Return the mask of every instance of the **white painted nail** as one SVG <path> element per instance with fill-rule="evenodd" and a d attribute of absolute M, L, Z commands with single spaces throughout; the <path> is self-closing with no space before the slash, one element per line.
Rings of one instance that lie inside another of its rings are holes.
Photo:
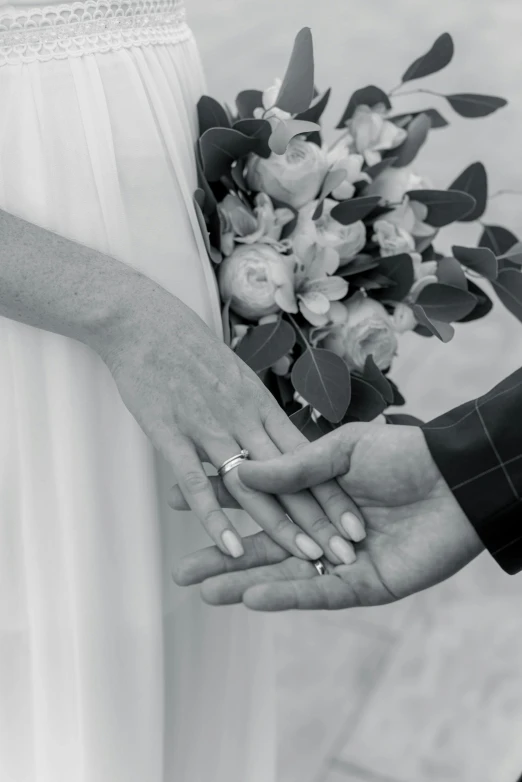
<path fill-rule="evenodd" d="M 324 553 L 320 547 L 313 540 L 303 533 L 298 533 L 295 540 L 297 546 L 305 556 L 313 560 L 319 559 Z"/>
<path fill-rule="evenodd" d="M 356 555 L 352 545 L 339 536 L 335 536 L 330 539 L 329 545 L 332 551 L 344 564 L 349 565 L 356 561 Z"/>
<path fill-rule="evenodd" d="M 225 530 L 221 537 L 223 544 L 232 557 L 236 558 L 241 557 L 244 553 L 244 549 L 242 544 L 240 540 L 236 534 L 230 530 Z"/>
<path fill-rule="evenodd" d="M 353 542 L 361 542 L 366 536 L 366 531 L 360 519 L 351 512 L 344 512 L 341 517 L 341 525 Z"/>

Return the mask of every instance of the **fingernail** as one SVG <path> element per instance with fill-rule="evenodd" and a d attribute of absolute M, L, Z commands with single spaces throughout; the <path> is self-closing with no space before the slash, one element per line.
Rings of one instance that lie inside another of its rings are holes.
<path fill-rule="evenodd" d="M 230 530 L 225 530 L 222 534 L 221 538 L 224 546 L 232 557 L 236 558 L 241 557 L 244 553 L 244 549 L 242 544 L 239 538 Z"/>
<path fill-rule="evenodd" d="M 323 551 L 314 541 L 305 534 L 298 533 L 295 540 L 297 546 L 304 555 L 313 560 L 318 559 L 323 556 Z"/>
<path fill-rule="evenodd" d="M 335 536 L 330 539 L 329 545 L 332 551 L 344 564 L 349 565 L 356 561 L 356 555 L 352 545 L 339 536 Z"/>
<path fill-rule="evenodd" d="M 351 539 L 355 542 L 361 542 L 366 536 L 366 531 L 360 519 L 351 512 L 344 512 L 341 517 L 341 525 Z"/>

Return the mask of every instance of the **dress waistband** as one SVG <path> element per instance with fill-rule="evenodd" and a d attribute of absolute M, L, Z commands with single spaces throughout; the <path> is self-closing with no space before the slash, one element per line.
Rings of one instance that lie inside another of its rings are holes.
<path fill-rule="evenodd" d="M 42 61 L 116 50 L 125 47 L 178 43 L 191 37 L 191 32 L 185 21 L 184 0 L 84 0 L 82 1 L 55 5 L 22 7 L 12 6 L 0 10 L 0 66 L 36 61 Z"/>

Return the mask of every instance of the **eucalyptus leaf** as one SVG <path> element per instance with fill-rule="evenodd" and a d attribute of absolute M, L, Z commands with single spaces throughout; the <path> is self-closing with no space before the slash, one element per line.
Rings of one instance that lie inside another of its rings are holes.
<path fill-rule="evenodd" d="M 331 351 L 318 348 L 307 348 L 293 365 L 291 376 L 292 381 L 297 392 L 329 421 L 336 424 L 341 421 L 350 403 L 351 391 L 350 373 L 346 364 L 340 357 Z"/>
<path fill-rule="evenodd" d="M 438 261 L 437 268 L 437 275 L 438 281 L 442 284 L 448 285 L 459 288 L 462 290 L 468 290 L 468 282 L 461 265 L 454 257 L 445 257 Z"/>
<path fill-rule="evenodd" d="M 211 128 L 204 133 L 199 140 L 204 172 L 209 182 L 217 182 L 224 176 L 228 175 L 232 163 L 236 160 L 245 156 L 256 149 L 257 140 L 249 137 L 232 128 Z"/>
<path fill-rule="evenodd" d="M 502 269 L 499 273 L 496 281 L 493 282 L 493 286 L 498 297 L 507 309 L 520 321 L 522 321 L 522 272 L 516 269 Z"/>
<path fill-rule="evenodd" d="M 395 168 L 405 167 L 411 164 L 416 157 L 420 149 L 426 141 L 431 125 L 431 121 L 427 114 L 421 114 L 416 116 L 409 125 L 407 131 L 408 135 L 404 141 L 394 152 L 396 159 L 394 163 Z"/>
<path fill-rule="evenodd" d="M 493 303 L 490 297 L 473 280 L 467 279 L 467 284 L 469 292 L 473 294 L 477 300 L 477 303 L 473 310 L 467 315 L 459 320 L 459 323 L 471 322 L 485 317 L 491 310 L 493 306 Z"/>
<path fill-rule="evenodd" d="M 484 117 L 507 105 L 507 101 L 505 99 L 493 96 L 467 93 L 463 93 L 444 96 L 456 113 L 463 117 L 472 118 Z"/>
<path fill-rule="evenodd" d="M 280 359 L 287 355 L 294 346 L 296 339 L 295 331 L 287 321 L 280 319 L 272 323 L 259 325 L 251 329 L 241 341 L 236 350 L 237 355 L 255 371 L 259 372 L 270 367 Z"/>
<path fill-rule="evenodd" d="M 271 150 L 269 144 L 269 140 L 272 130 L 270 123 L 265 119 L 246 118 L 235 122 L 233 128 L 245 135 L 256 140 L 257 145 L 254 151 L 259 156 L 266 159 L 271 156 Z"/>
<path fill-rule="evenodd" d="M 430 118 L 431 124 L 431 129 L 438 129 L 449 126 L 448 122 L 438 110 L 431 108 L 422 111 L 414 112 L 407 114 L 396 115 L 389 117 L 389 120 L 402 127 L 407 127 L 412 120 L 417 116 L 421 114 L 425 114 Z"/>
<path fill-rule="evenodd" d="M 223 339 L 226 345 L 230 347 L 232 339 L 230 323 L 230 307 L 231 299 L 228 299 L 224 304 L 221 315 L 222 320 L 223 332 Z"/>
<path fill-rule="evenodd" d="M 366 360 L 363 372 L 363 378 L 374 387 L 378 391 L 388 404 L 392 403 L 394 399 L 394 392 L 389 381 L 379 368 L 377 366 L 372 355 L 369 355 Z"/>
<path fill-rule="evenodd" d="M 457 321 L 469 314 L 475 306 L 477 301 L 473 294 L 455 287 L 438 283 L 432 283 L 421 290 L 416 300 L 416 304 L 419 305 L 427 316 L 432 322 L 437 321 L 445 323 L 449 323 Z"/>
<path fill-rule="evenodd" d="M 210 240 L 209 233 L 203 212 L 200 205 L 200 202 L 204 196 L 203 191 L 199 189 L 195 191 L 193 202 L 194 207 L 207 253 L 211 261 L 216 264 L 220 263 L 222 259 L 221 252 L 211 245 Z"/>
<path fill-rule="evenodd" d="M 211 96 L 203 95 L 199 100 L 197 104 L 197 112 L 200 137 L 206 130 L 215 127 L 230 127 L 229 117 L 223 106 Z"/>
<path fill-rule="evenodd" d="M 516 266 L 522 266 L 522 242 L 516 242 L 508 251 L 501 256 L 499 260 L 505 261 L 506 260 L 511 262 Z"/>
<path fill-rule="evenodd" d="M 309 107 L 314 95 L 314 65 L 313 42 L 310 28 L 304 27 L 296 36 L 289 64 L 282 82 L 276 103 L 278 108 L 293 115 L 306 111 Z"/>
<path fill-rule="evenodd" d="M 414 314 L 419 324 L 430 334 L 438 337 L 443 342 L 450 342 L 454 335 L 454 328 L 448 323 L 433 319 L 427 315 L 422 306 L 416 303 L 413 307 Z"/>
<path fill-rule="evenodd" d="M 245 90 L 239 93 L 236 98 L 236 105 L 238 112 L 240 118 L 250 118 L 254 117 L 254 112 L 256 108 L 263 108 L 263 92 L 259 90 L 254 90 Z"/>
<path fill-rule="evenodd" d="M 402 253 L 397 255 L 381 258 L 379 264 L 379 271 L 381 272 L 394 283 L 394 287 L 383 294 L 387 299 L 396 302 L 401 302 L 407 296 L 411 289 L 414 282 L 414 273 L 413 262 L 410 254 L 406 253 Z"/>
<path fill-rule="evenodd" d="M 350 403 L 347 414 L 358 421 L 368 422 L 373 420 L 384 412 L 388 405 L 387 401 L 375 386 L 362 377 L 352 376 L 352 394 Z"/>
<path fill-rule="evenodd" d="M 319 123 L 320 120 L 329 100 L 331 92 L 331 88 L 328 88 L 325 93 L 308 108 L 304 111 L 296 115 L 295 119 Z"/>
<path fill-rule="evenodd" d="M 493 251 L 485 247 L 479 248 L 457 246 L 453 246 L 452 251 L 454 256 L 460 263 L 478 273 L 487 279 L 492 280 L 496 280 L 498 273 L 498 263 Z"/>
<path fill-rule="evenodd" d="M 363 219 L 370 214 L 380 201 L 380 196 L 362 196 L 364 197 L 354 198 L 340 202 L 333 207 L 330 213 L 330 217 L 343 225 L 349 225 Z"/>
<path fill-rule="evenodd" d="M 443 227 L 460 219 L 471 211 L 475 206 L 475 199 L 470 195 L 463 192 L 451 190 L 414 190 L 407 193 L 409 199 L 425 204 L 428 208 L 428 214 L 425 220 L 428 224 L 436 228 Z"/>
<path fill-rule="evenodd" d="M 442 33 L 436 40 L 430 50 L 412 63 L 404 73 L 401 80 L 403 83 L 409 81 L 427 76 L 439 71 L 445 67 L 451 62 L 454 52 L 454 46 L 451 36 L 447 33 Z"/>
<path fill-rule="evenodd" d="M 475 207 L 467 214 L 460 218 L 460 222 L 471 222 L 477 220 L 483 215 L 487 205 L 488 195 L 488 186 L 487 173 L 484 166 L 481 162 L 475 162 L 466 168 L 449 187 L 448 189 L 467 193 L 475 199 Z"/>
<path fill-rule="evenodd" d="M 498 257 L 502 256 L 506 253 L 518 242 L 518 238 L 509 230 L 501 226 L 487 224 L 483 226 L 483 232 L 479 241 L 479 246 L 489 248 Z"/>
<path fill-rule="evenodd" d="M 290 415 L 290 419 L 295 426 L 306 436 L 308 440 L 312 442 L 318 439 L 325 434 L 312 417 L 312 410 L 309 405 Z"/>

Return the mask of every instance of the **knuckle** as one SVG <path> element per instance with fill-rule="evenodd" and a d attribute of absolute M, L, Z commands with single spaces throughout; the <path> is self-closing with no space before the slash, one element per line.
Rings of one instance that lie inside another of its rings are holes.
<path fill-rule="evenodd" d="M 284 537 L 292 523 L 287 516 L 279 516 L 275 521 L 272 526 L 272 530 L 274 535 L 280 538 Z"/>
<path fill-rule="evenodd" d="M 329 527 L 330 523 L 326 516 L 321 516 L 314 519 L 310 525 L 309 531 L 316 534 L 320 533 L 324 531 Z"/>
<path fill-rule="evenodd" d="M 292 452 L 295 454 L 298 454 L 309 447 L 310 444 L 308 440 L 304 440 L 300 442 L 294 447 Z"/>
<path fill-rule="evenodd" d="M 192 470 L 184 474 L 183 479 L 183 483 L 187 490 L 192 494 L 199 494 L 209 489 L 210 485 L 209 479 L 203 471 L 196 470 Z"/>
<path fill-rule="evenodd" d="M 344 492 L 338 487 L 331 487 L 325 488 L 320 495 L 320 500 L 323 505 L 329 507 L 336 505 L 342 502 L 345 504 L 346 496 Z"/>
<path fill-rule="evenodd" d="M 215 518 L 221 518 L 221 512 L 217 509 L 211 509 L 204 514 L 204 519 L 207 527 L 211 527 Z"/>

